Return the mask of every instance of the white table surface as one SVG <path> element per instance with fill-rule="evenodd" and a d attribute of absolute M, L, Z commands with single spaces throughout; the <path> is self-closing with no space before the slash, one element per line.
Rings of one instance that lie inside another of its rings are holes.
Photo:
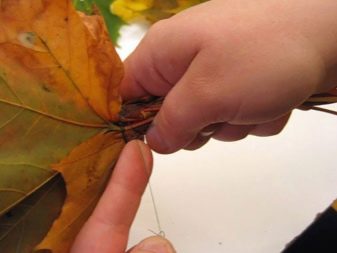
<path fill-rule="evenodd" d="M 182 151 L 167 156 L 155 154 L 155 166 L 151 182 L 159 214 L 161 225 L 168 239 L 172 241 L 179 253 L 265 253 L 280 252 L 284 246 L 310 224 L 318 213 L 326 208 L 337 196 L 337 117 L 323 113 L 311 111 L 307 112 L 295 110 L 285 130 L 277 136 L 265 138 L 249 137 L 244 140 L 232 143 L 212 141 L 200 150 L 192 152 Z M 148 230 L 159 231 L 149 190 L 147 190 L 130 235 L 130 246 L 153 233 Z M 134 49 L 144 32 L 144 25 L 134 25 L 123 30 L 119 52 L 123 59 Z M 337 110 L 337 105 L 328 107 Z"/>

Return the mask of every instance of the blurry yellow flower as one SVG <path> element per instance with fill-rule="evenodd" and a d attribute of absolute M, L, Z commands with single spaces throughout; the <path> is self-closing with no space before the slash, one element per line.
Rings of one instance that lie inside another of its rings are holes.
<path fill-rule="evenodd" d="M 115 0 L 111 5 L 111 12 L 120 17 L 127 22 L 141 16 L 145 17 L 149 20 L 153 22 L 160 20 L 160 19 L 167 18 L 183 10 L 192 6 L 206 1 L 207 0 Z"/>
<path fill-rule="evenodd" d="M 125 21 L 129 21 L 137 17 L 137 16 L 141 16 L 141 12 L 151 8 L 153 5 L 154 0 L 116 0 L 110 5 L 111 12 L 119 16 Z"/>

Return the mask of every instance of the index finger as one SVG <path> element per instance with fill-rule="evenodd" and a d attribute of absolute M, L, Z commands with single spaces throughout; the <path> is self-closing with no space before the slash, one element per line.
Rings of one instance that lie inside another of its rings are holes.
<path fill-rule="evenodd" d="M 144 191 L 151 173 L 152 167 L 152 157 L 151 152 L 147 145 L 140 141 L 132 141 L 126 145 L 115 167 L 114 172 L 109 183 L 96 208 L 92 215 L 87 222 L 78 236 L 71 252 L 74 253 L 121 253 L 125 251 L 127 245 L 129 230 L 136 214 Z"/>
<path fill-rule="evenodd" d="M 177 21 L 177 16 L 159 22 L 153 25 L 147 33 L 136 49 L 124 62 L 125 70 L 125 75 L 121 83 L 121 94 L 124 100 L 128 100 L 150 95 L 157 96 L 165 96 L 180 79 L 184 74 L 195 56 L 199 50 L 199 45 L 198 38 L 194 38 L 193 43 L 189 39 L 194 32 L 176 25 L 184 22 Z"/>

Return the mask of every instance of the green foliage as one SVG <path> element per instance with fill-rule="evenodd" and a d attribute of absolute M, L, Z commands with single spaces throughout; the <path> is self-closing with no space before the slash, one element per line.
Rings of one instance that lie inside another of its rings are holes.
<path fill-rule="evenodd" d="M 116 43 L 120 35 L 119 31 L 121 27 L 121 26 L 125 24 L 119 17 L 111 13 L 110 8 L 111 0 L 110 1 L 106 0 L 93 0 L 99 9 L 100 9 L 101 13 L 105 20 L 111 39 Z"/>
<path fill-rule="evenodd" d="M 120 35 L 120 30 L 121 26 L 125 24 L 121 19 L 121 18 L 111 13 L 110 8 L 111 0 L 73 0 L 73 2 L 77 10 L 81 11 L 88 15 L 90 15 L 94 14 L 95 10 L 95 5 L 100 10 L 101 14 L 104 18 L 110 37 L 112 41 L 116 44 L 118 39 Z"/>
<path fill-rule="evenodd" d="M 73 3 L 77 10 L 78 10 L 85 13 L 85 14 L 89 15 L 93 14 L 93 10 L 94 0 L 73 0 Z"/>

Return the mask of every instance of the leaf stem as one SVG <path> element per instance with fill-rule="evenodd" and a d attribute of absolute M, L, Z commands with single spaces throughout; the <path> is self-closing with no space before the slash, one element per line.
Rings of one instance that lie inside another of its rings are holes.
<path fill-rule="evenodd" d="M 125 127 L 124 128 L 125 131 L 132 130 L 145 125 L 148 124 L 149 124 L 153 121 L 154 117 L 152 117 L 147 119 L 146 119 L 142 121 L 134 123 L 134 124 L 129 125 Z"/>

